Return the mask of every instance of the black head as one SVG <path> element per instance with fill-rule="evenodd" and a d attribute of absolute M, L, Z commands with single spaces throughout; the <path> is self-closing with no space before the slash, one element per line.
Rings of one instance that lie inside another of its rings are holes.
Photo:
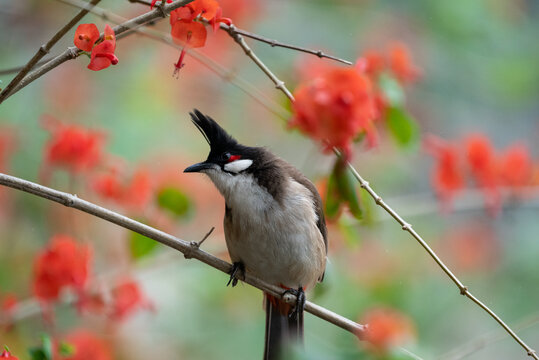
<path fill-rule="evenodd" d="M 241 145 L 231 136 L 215 121 L 210 117 L 203 114 L 198 110 L 194 108 L 194 112 L 190 113 L 192 121 L 203 135 L 210 146 L 210 152 L 206 161 L 192 165 L 185 169 L 184 172 L 199 172 L 210 169 L 219 169 L 232 174 L 236 174 L 245 170 L 250 167 L 256 154 L 256 148 L 253 148 Z"/>

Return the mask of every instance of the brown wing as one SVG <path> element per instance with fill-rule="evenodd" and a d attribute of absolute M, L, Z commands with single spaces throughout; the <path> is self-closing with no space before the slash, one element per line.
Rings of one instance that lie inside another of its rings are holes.
<path fill-rule="evenodd" d="M 287 174 L 299 183 L 306 187 L 311 193 L 318 218 L 317 226 L 321 233 L 325 244 L 326 254 L 328 250 L 328 245 L 327 230 L 323 208 L 322 200 L 315 186 L 309 179 L 293 166 L 282 159 L 272 154 L 264 148 L 256 148 L 259 152 L 259 163 L 252 167 L 251 171 L 256 172 L 256 176 L 260 185 L 265 187 L 272 196 L 280 203 L 280 193 L 278 191 L 286 180 L 285 174 Z M 283 171 L 278 171 L 282 169 Z"/>
<path fill-rule="evenodd" d="M 327 228 L 324 214 L 322 201 L 317 189 L 313 183 L 297 169 L 290 165 L 286 163 L 288 172 L 294 180 L 306 187 L 311 193 L 316 210 L 316 213 L 318 217 L 317 227 L 318 227 L 323 237 L 326 251 L 326 255 L 328 250 Z"/>

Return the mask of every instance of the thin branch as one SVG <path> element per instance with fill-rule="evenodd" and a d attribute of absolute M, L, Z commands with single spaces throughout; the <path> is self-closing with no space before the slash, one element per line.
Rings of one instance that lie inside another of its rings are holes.
<path fill-rule="evenodd" d="M 15 67 L 9 68 L 1 70 L 0 71 L 0 76 L 4 75 L 8 75 L 13 73 L 17 73 L 21 71 L 25 66 L 17 66 Z M 46 63 L 52 59 L 53 58 L 47 58 L 39 61 L 34 65 L 36 66 L 40 66 Z"/>
<path fill-rule="evenodd" d="M 134 30 L 135 29 L 150 22 L 165 18 L 168 13 L 193 1 L 194 0 L 177 0 L 172 3 L 157 7 L 153 10 L 129 20 L 113 28 L 114 31 L 117 36 L 125 32 Z M 40 77 L 66 61 L 76 58 L 81 52 L 81 50 L 74 47 L 70 47 L 64 51 L 64 52 L 45 64 L 31 72 L 20 81 L 5 98 L 9 97 Z"/>
<path fill-rule="evenodd" d="M 348 65 L 352 65 L 353 63 L 347 60 L 342 59 L 332 55 L 327 54 L 320 50 L 314 50 L 307 48 L 294 45 L 288 44 L 253 33 L 234 27 L 230 28 L 227 24 L 221 23 L 220 28 L 228 32 L 232 31 L 237 34 L 268 44 L 272 47 L 281 47 L 302 52 L 311 54 L 316 56 L 320 58 L 325 58 L 337 61 Z"/>
<path fill-rule="evenodd" d="M 348 65 L 352 65 L 353 63 L 347 60 L 339 58 L 335 56 L 327 54 L 320 50 L 315 50 L 299 46 L 289 44 L 285 43 L 272 39 L 241 29 L 234 27 L 230 30 L 229 26 L 223 23 L 220 23 L 220 28 L 227 32 L 233 31 L 234 33 L 245 36 L 264 43 L 268 44 L 272 47 L 281 47 L 297 51 L 302 52 L 308 53 L 316 56 L 320 58 L 325 58 L 337 61 Z M 151 1 L 147 0 L 127 0 L 132 3 L 136 3 L 144 5 L 149 6 L 151 5 Z M 202 18 L 201 21 L 207 24 L 210 22 Z"/>
<path fill-rule="evenodd" d="M 486 312 L 519 344 L 526 350 L 527 355 L 539 360 L 539 358 L 534 350 L 529 347 L 499 316 L 470 292 L 452 272 L 431 248 L 421 236 L 413 229 L 411 224 L 408 223 L 400 216 L 388 205 L 384 201 L 370 186 L 368 182 L 363 179 L 351 163 L 346 162 L 348 167 L 362 188 L 365 189 L 374 200 L 376 204 L 381 207 L 400 224 L 403 230 L 409 232 L 420 244 L 434 260 L 438 265 L 456 285 L 459 288 L 460 294 L 467 297 Z M 281 90 L 293 103 L 295 98 L 286 87 L 283 81 L 279 80 L 275 74 L 258 58 L 245 42 L 239 34 L 229 31 L 229 35 L 240 45 L 245 52 L 266 75 L 276 84 L 276 88 Z M 337 156 L 341 156 L 340 151 L 336 148 L 332 149 Z"/>
<path fill-rule="evenodd" d="M 206 55 L 196 49 L 190 49 L 188 55 L 209 69 L 225 81 L 229 82 L 259 103 L 264 107 L 279 117 L 285 120 L 289 117 L 290 112 L 281 105 L 269 98 L 256 87 L 252 85 L 241 77 L 233 73 L 228 69 Z M 174 43 L 170 34 L 144 27 L 139 27 L 133 30 L 141 35 L 156 41 L 164 43 L 179 50 L 182 47 Z M 126 21 L 126 19 L 114 13 L 96 6 L 90 10 L 92 13 L 106 20 L 118 24 Z M 77 7 L 84 7 L 87 3 L 81 0 L 56 0 L 62 3 Z M 137 0 L 131 2 L 138 2 Z"/>
<path fill-rule="evenodd" d="M 291 92 L 286 87 L 284 82 L 278 78 L 258 57 L 252 50 L 248 45 L 240 34 L 236 30 L 235 25 L 225 26 L 226 27 L 222 27 L 235 41 L 244 51 L 247 56 L 268 76 L 275 85 L 275 87 L 283 92 L 292 102 L 295 100 Z"/>
<path fill-rule="evenodd" d="M 376 204 L 381 207 L 402 226 L 402 230 L 409 232 L 420 244 L 447 275 L 455 284 L 459 288 L 460 294 L 467 297 L 486 312 L 519 344 L 526 350 L 527 354 L 535 359 L 539 359 L 535 351 L 528 346 L 499 316 L 470 292 L 467 286 L 463 285 L 461 281 L 457 278 L 420 235 L 413 229 L 411 224 L 407 222 L 397 213 L 372 189 L 367 181 L 363 179 L 356 169 L 349 163 L 347 163 L 348 167 L 363 189 L 367 191 L 374 200 Z M 340 156 L 339 151 L 334 148 L 335 155 Z"/>
<path fill-rule="evenodd" d="M 32 69 L 38 62 L 44 56 L 49 53 L 50 49 L 76 24 L 86 15 L 93 6 L 100 2 L 100 0 L 91 0 L 88 5 L 88 8 L 82 9 L 65 25 L 45 44 L 40 47 L 37 52 L 0 94 L 0 104 L 11 94 L 14 89 Z"/>
<path fill-rule="evenodd" d="M 501 341 L 507 338 L 508 334 L 505 332 L 501 332 L 499 328 L 472 340 L 454 349 L 435 358 L 438 360 L 459 360 L 465 358 L 474 353 L 484 348 L 488 345 Z M 516 323 L 514 327 L 516 330 L 521 331 L 530 328 L 539 324 L 539 314 L 535 313 Z"/>
<path fill-rule="evenodd" d="M 200 249 L 189 242 L 176 237 L 99 206 L 70 194 L 56 190 L 25 180 L 12 176 L 0 173 L 0 184 L 38 196 L 84 212 L 100 218 L 150 238 L 164 245 L 179 251 L 187 258 L 194 258 L 227 274 L 231 273 L 232 265 Z M 307 301 L 305 307 L 306 311 L 341 328 L 350 332 L 362 339 L 366 330 L 366 326 L 358 324 L 353 321 L 315 304 Z M 286 302 L 294 304 L 296 300 L 295 296 L 287 293 L 286 296 L 282 296 L 283 291 L 279 287 L 268 284 L 246 272 L 244 282 L 272 295 L 281 298 Z"/>

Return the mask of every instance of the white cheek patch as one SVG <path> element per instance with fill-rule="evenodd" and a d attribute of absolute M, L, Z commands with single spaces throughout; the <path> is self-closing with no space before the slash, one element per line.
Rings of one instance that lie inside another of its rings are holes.
<path fill-rule="evenodd" d="M 229 172 L 238 173 L 245 170 L 251 166 L 253 162 L 253 161 L 249 159 L 245 159 L 243 160 L 236 160 L 232 162 L 228 163 L 224 165 L 224 170 Z"/>

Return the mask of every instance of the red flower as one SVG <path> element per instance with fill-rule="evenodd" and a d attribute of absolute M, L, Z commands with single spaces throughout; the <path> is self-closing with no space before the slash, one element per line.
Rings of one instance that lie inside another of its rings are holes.
<path fill-rule="evenodd" d="M 100 33 L 96 25 L 92 23 L 93 24 L 80 24 L 77 28 L 75 33 L 74 42 L 75 46 L 84 51 L 91 51 L 95 43 L 100 37 Z"/>
<path fill-rule="evenodd" d="M 75 173 L 83 171 L 89 170 L 98 164 L 102 157 L 103 134 L 97 131 L 89 130 L 77 125 L 65 125 L 52 118 L 46 118 L 43 122 L 43 126 L 51 132 L 51 137 L 45 146 L 45 160 L 47 164 L 65 168 Z"/>
<path fill-rule="evenodd" d="M 117 202 L 122 205 L 138 209 L 140 209 L 147 205 L 151 197 L 153 188 L 150 173 L 144 169 L 140 169 L 134 173 L 129 182 L 125 181 L 119 173 L 113 172 L 106 174 L 102 174 L 94 178 L 92 182 L 92 187 L 100 196 Z"/>
<path fill-rule="evenodd" d="M 471 172 L 479 186 L 484 187 L 493 187 L 497 184 L 495 152 L 489 139 L 485 136 L 481 134 L 473 134 L 468 137 L 465 142 L 466 154 L 469 167 Z"/>
<path fill-rule="evenodd" d="M 205 27 L 202 23 L 198 22 L 180 20 L 176 22 L 172 25 L 171 35 L 175 43 L 192 48 L 204 47 L 205 43 L 207 34 Z"/>
<path fill-rule="evenodd" d="M 93 48 L 91 54 L 91 60 L 87 68 L 91 70 L 98 71 L 104 69 L 112 65 L 116 65 L 118 62 L 118 58 L 114 54 L 116 43 L 115 34 L 111 27 L 107 24 L 104 31 L 104 40 Z"/>
<path fill-rule="evenodd" d="M 150 5 L 150 9 L 154 9 L 152 8 L 154 7 L 156 2 L 161 0 L 152 0 Z M 167 3 L 171 3 L 173 1 L 171 0 L 166 0 Z M 161 1 L 162 3 L 162 0 Z"/>
<path fill-rule="evenodd" d="M 460 223 L 458 227 L 451 229 L 448 233 L 443 236 L 443 249 L 455 267 L 462 271 L 469 271 L 469 272 L 485 270 L 494 270 L 500 263 L 500 245 L 496 236 L 496 233 L 491 225 L 487 223 L 483 224 L 475 218 L 470 221 L 465 223 Z"/>
<path fill-rule="evenodd" d="M 432 172 L 431 179 L 432 185 L 435 191 L 445 205 L 449 205 L 455 193 L 464 187 L 464 171 L 459 152 L 458 146 L 447 142 L 437 137 L 431 135 L 426 137 L 424 145 L 426 150 L 434 156 L 437 160 L 437 164 Z"/>
<path fill-rule="evenodd" d="M 0 309 L 7 314 L 9 314 L 13 312 L 17 306 L 18 302 L 17 299 L 14 294 L 6 294 L 3 299 L 0 306 Z"/>
<path fill-rule="evenodd" d="M 386 67 L 386 62 L 383 55 L 380 52 L 372 50 L 367 50 L 360 59 L 359 58 L 355 66 L 359 68 L 360 71 L 363 71 L 370 76 L 375 77 L 379 75 Z"/>
<path fill-rule="evenodd" d="M 334 68 L 322 74 L 310 82 L 302 84 L 297 88 L 294 94 L 296 100 L 293 104 L 294 115 L 289 126 L 296 127 L 313 138 L 324 143 L 327 150 L 334 146 L 343 150 L 346 157 L 351 155 L 351 142 L 361 133 L 365 133 L 371 146 L 376 142 L 376 135 L 373 121 L 376 109 L 374 103 L 372 85 L 368 77 L 352 68 Z"/>
<path fill-rule="evenodd" d="M 216 14 L 209 22 L 214 32 L 218 30 L 219 29 L 219 25 L 220 23 L 224 23 L 229 26 L 232 25 L 232 21 L 230 18 L 226 18 L 222 17 L 222 8 L 218 7 Z"/>
<path fill-rule="evenodd" d="M 34 270 L 33 289 L 37 298 L 44 302 L 50 302 L 56 300 L 62 289 L 70 287 L 81 293 L 86 284 L 88 277 L 91 255 L 90 249 L 86 246 L 79 246 L 72 237 L 64 235 L 56 235 L 51 239 L 49 247 L 45 249 L 36 258 L 34 264 Z"/>
<path fill-rule="evenodd" d="M 18 360 L 18 358 L 14 356 L 6 349 L 0 355 L 0 359 L 5 360 Z"/>
<path fill-rule="evenodd" d="M 421 73 L 420 69 L 413 64 L 411 58 L 409 51 L 404 44 L 400 43 L 395 43 L 390 47 L 389 54 L 389 65 L 391 70 L 401 83 L 407 83 L 412 82 L 418 79 Z"/>
<path fill-rule="evenodd" d="M 531 183 L 533 164 L 530 157 L 528 148 L 522 144 L 516 144 L 505 150 L 505 152 L 501 155 L 500 166 L 500 172 L 501 180 L 506 186 L 519 187 L 528 185 Z"/>
<path fill-rule="evenodd" d="M 415 328 L 410 318 L 406 315 L 394 309 L 388 308 L 374 308 L 367 311 L 362 317 L 361 322 L 367 324 L 368 328 L 364 339 L 372 345 L 375 352 L 384 352 L 393 347 L 401 345 L 415 336 Z"/>
<path fill-rule="evenodd" d="M 70 356 L 62 358 L 65 360 L 112 360 L 113 356 L 108 344 L 106 342 L 90 332 L 85 330 L 78 330 L 65 337 L 65 342 L 73 346 L 74 348 L 74 353 Z"/>
<path fill-rule="evenodd" d="M 141 289 L 136 281 L 131 279 L 124 279 L 117 287 L 113 289 L 112 294 L 113 301 L 112 304 L 112 311 L 111 315 L 114 320 L 124 320 L 138 309 L 153 309 L 153 305 L 151 303 L 144 295 Z"/>

